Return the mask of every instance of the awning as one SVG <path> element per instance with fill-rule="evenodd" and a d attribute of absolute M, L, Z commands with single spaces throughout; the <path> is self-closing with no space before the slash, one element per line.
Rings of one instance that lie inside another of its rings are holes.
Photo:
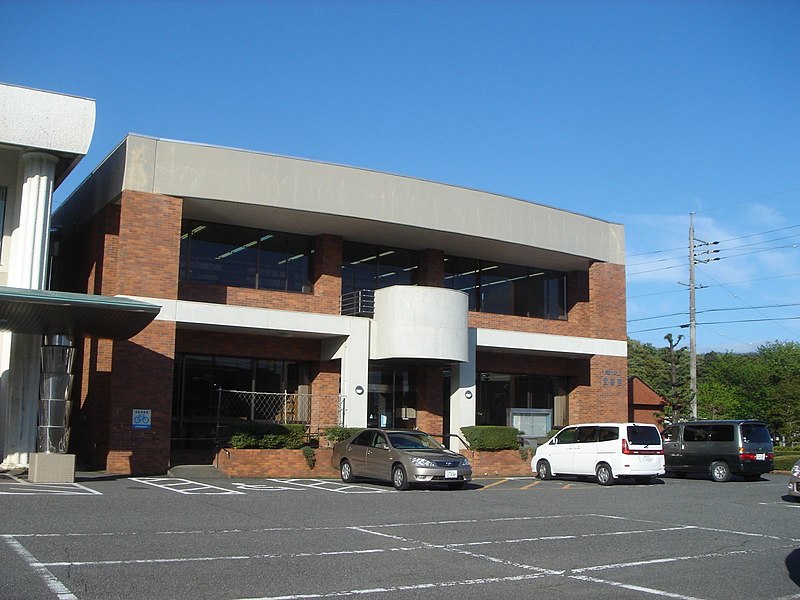
<path fill-rule="evenodd" d="M 18 333 L 52 335 L 62 334 L 74 336 L 81 335 L 120 340 L 132 338 L 153 321 L 160 311 L 160 306 L 126 298 L 45 290 L 33 290 L 0 286 L 0 331 L 11 331 Z"/>

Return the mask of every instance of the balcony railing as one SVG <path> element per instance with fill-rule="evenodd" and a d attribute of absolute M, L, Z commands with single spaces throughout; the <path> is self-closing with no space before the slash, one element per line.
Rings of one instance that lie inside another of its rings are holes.
<path fill-rule="evenodd" d="M 368 289 L 362 289 L 346 293 L 341 296 L 340 305 L 340 314 L 347 316 L 359 316 L 372 318 L 374 315 L 374 290 Z"/>

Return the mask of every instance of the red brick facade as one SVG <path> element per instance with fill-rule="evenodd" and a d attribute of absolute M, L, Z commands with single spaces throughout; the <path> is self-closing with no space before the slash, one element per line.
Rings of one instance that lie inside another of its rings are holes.
<path fill-rule="evenodd" d="M 79 348 L 79 363 L 73 395 L 77 405 L 72 442 L 81 462 L 117 473 L 163 473 L 169 467 L 174 366 L 175 354 L 190 353 L 303 361 L 311 364 L 311 393 L 328 400 L 312 404 L 311 431 L 339 423 L 338 399 L 341 362 L 322 360 L 320 340 L 181 329 L 169 321 L 155 321 L 132 340 L 117 342 L 87 339 Z M 312 290 L 306 293 L 259 290 L 183 282 L 178 275 L 183 200 L 169 196 L 124 191 L 115 203 L 105 207 L 77 232 L 69 232 L 63 251 L 56 289 L 102 294 L 185 300 L 323 314 L 340 314 L 342 239 L 336 235 L 318 235 L 315 240 Z M 626 340 L 624 274 L 623 265 L 594 263 L 587 272 L 568 273 L 568 319 L 550 320 L 470 312 L 469 327 L 615 340 Z M 477 370 L 505 373 L 561 376 L 570 380 L 569 422 L 592 420 L 627 420 L 626 392 L 627 370 L 625 357 L 569 358 L 478 352 Z M 442 366 L 417 368 L 417 427 L 435 433 L 442 433 L 446 402 L 442 388 Z M 434 249 L 420 251 L 419 284 L 442 287 L 444 279 L 444 252 Z M 148 431 L 131 428 L 132 409 L 151 409 L 154 423 Z"/>

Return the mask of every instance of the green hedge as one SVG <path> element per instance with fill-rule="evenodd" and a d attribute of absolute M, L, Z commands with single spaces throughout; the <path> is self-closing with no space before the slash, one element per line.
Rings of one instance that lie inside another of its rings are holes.
<path fill-rule="evenodd" d="M 233 429 L 229 444 L 232 448 L 245 449 L 251 449 L 255 448 L 268 449 L 282 448 L 293 449 L 299 449 L 306 445 L 306 426 L 302 424 L 277 424 L 255 423 L 249 422 L 237 426 Z"/>
<path fill-rule="evenodd" d="M 800 453 L 794 454 L 785 454 L 781 453 L 776 455 L 774 459 L 774 469 L 776 470 L 787 471 L 791 470 L 792 466 L 800 459 Z"/>
<path fill-rule="evenodd" d="M 517 429 L 512 427 L 498 426 L 468 426 L 461 429 L 464 436 L 469 445 L 471 450 L 494 450 L 517 449 L 521 446 L 518 437 L 522 433 Z"/>
<path fill-rule="evenodd" d="M 363 429 L 361 428 L 341 427 L 337 426 L 335 427 L 329 427 L 323 430 L 323 434 L 327 438 L 329 442 L 334 443 L 348 439 Z"/>

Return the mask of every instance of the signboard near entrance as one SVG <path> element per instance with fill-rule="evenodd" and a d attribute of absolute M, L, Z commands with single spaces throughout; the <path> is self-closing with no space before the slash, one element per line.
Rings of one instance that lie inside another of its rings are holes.
<path fill-rule="evenodd" d="M 132 429 L 150 429 L 152 426 L 151 409 L 132 409 Z"/>

